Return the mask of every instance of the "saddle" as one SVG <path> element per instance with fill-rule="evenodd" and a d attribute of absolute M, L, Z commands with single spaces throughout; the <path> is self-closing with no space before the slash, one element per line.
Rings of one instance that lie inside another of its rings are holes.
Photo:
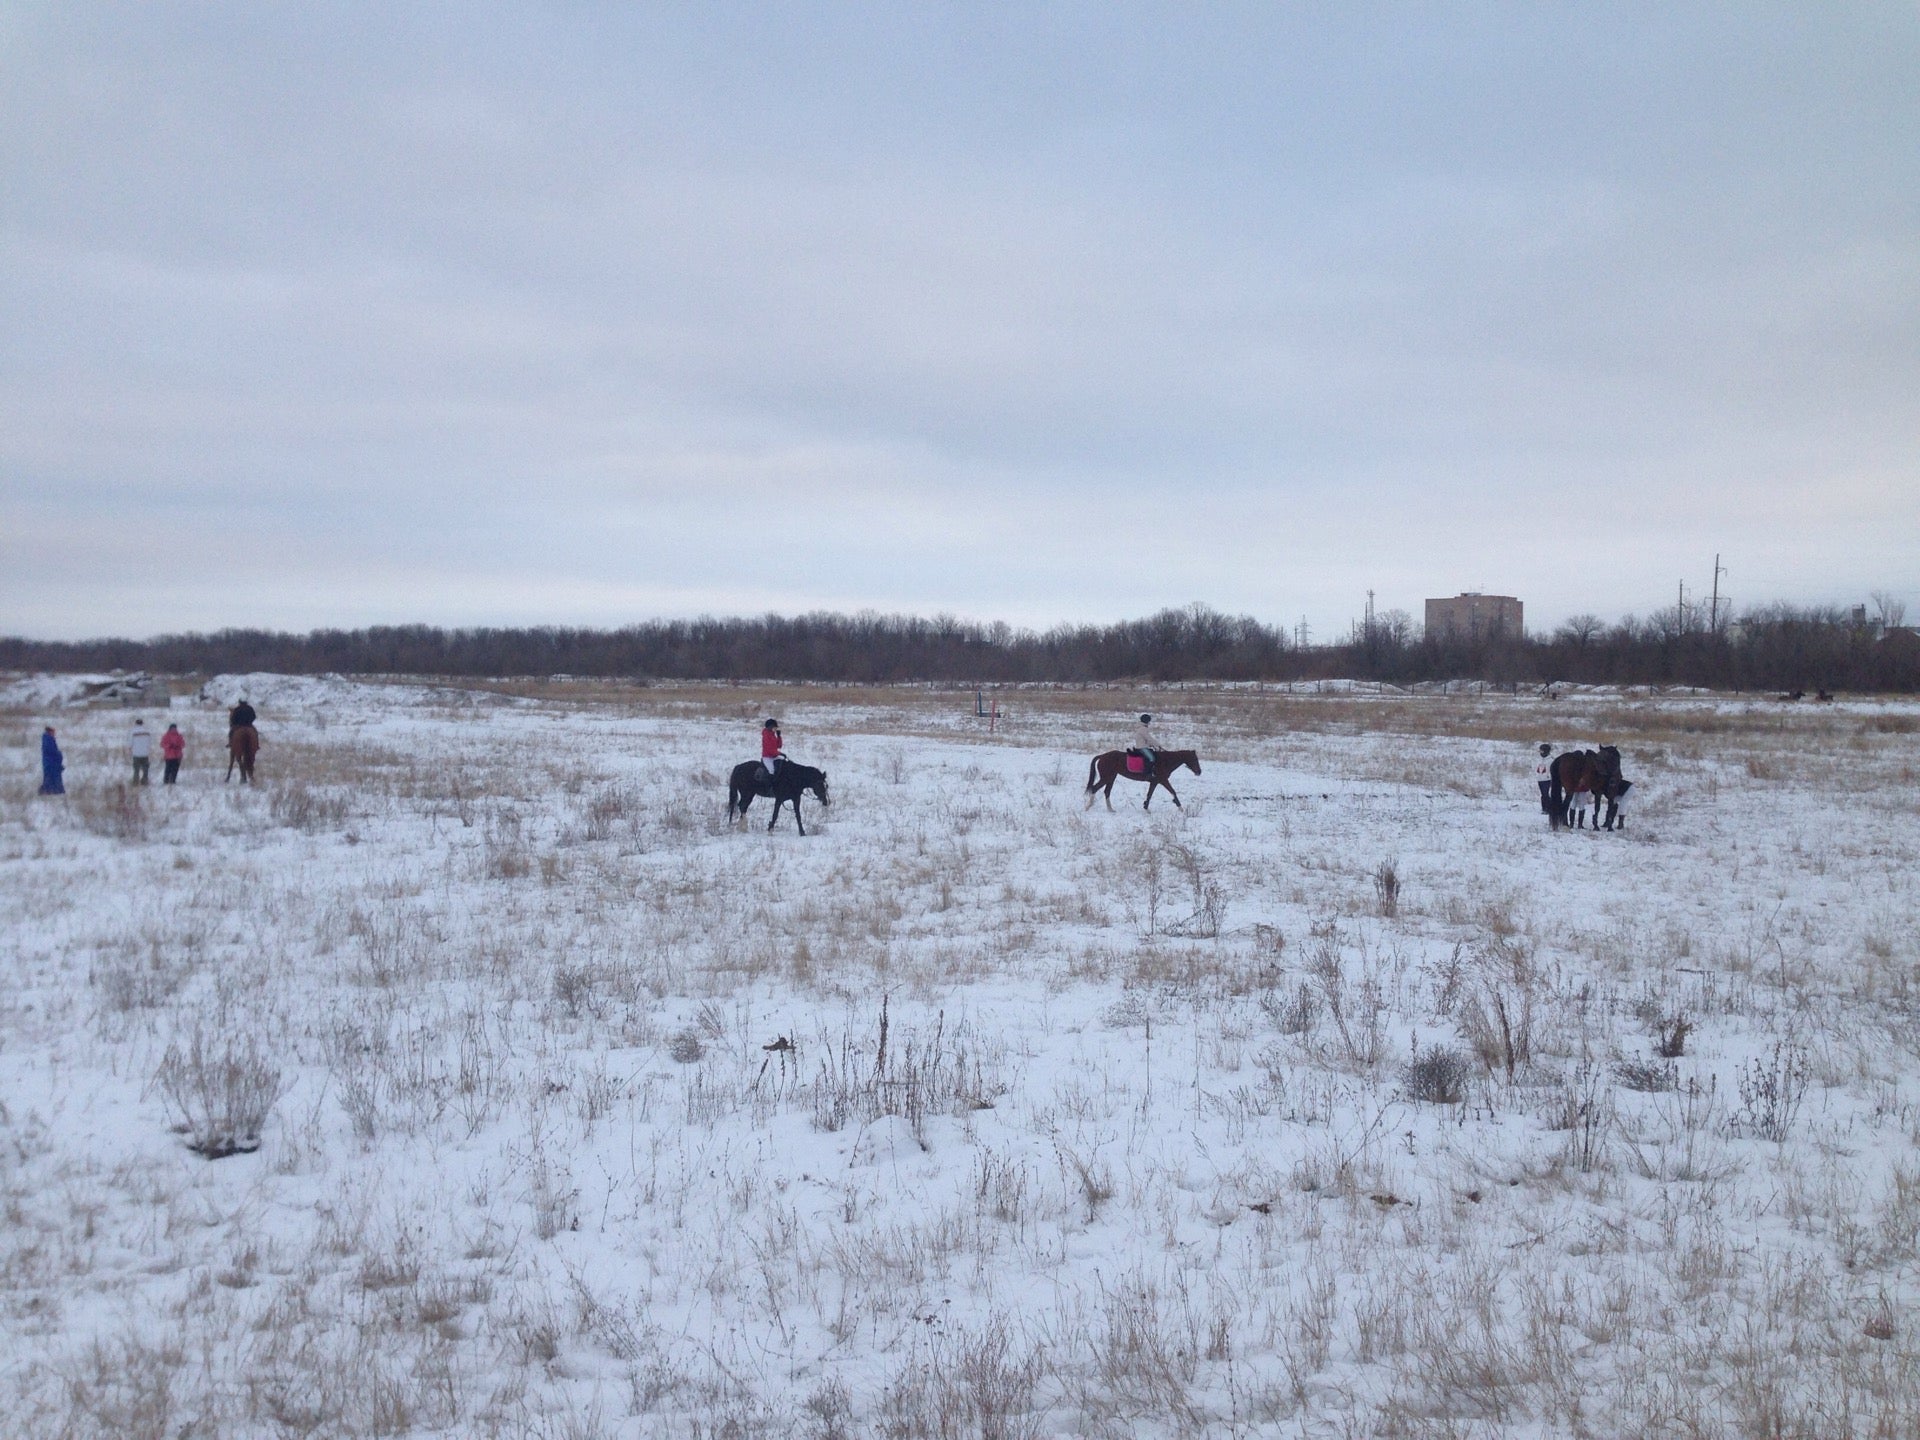
<path fill-rule="evenodd" d="M 1126 768 L 1130 774 L 1147 774 L 1149 767 L 1145 756 L 1138 748 L 1129 748 L 1125 753 Z"/>

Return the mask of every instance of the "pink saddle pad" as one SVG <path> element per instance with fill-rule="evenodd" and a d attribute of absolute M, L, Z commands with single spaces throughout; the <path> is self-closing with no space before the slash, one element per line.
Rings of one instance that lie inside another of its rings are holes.
<path fill-rule="evenodd" d="M 1126 759 L 1127 770 L 1131 773 L 1144 773 L 1146 768 L 1144 758 L 1138 755 L 1128 755 Z"/>

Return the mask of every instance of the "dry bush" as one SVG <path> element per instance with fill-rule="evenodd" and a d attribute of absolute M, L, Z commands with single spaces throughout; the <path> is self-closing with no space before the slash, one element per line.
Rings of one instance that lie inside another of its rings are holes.
<path fill-rule="evenodd" d="M 1694 1027 L 1692 1019 L 1683 1013 L 1661 1017 L 1656 1021 L 1653 1039 L 1655 1054 L 1664 1059 L 1676 1059 L 1684 1054 L 1687 1041 Z"/>
<path fill-rule="evenodd" d="M 269 812 L 276 822 L 307 833 L 313 833 L 342 824 L 350 812 L 345 795 L 329 795 L 298 778 L 272 788 L 269 800 Z"/>
<path fill-rule="evenodd" d="M 142 787 L 117 783 L 99 790 L 85 789 L 71 791 L 71 805 L 84 827 L 92 833 L 123 841 L 136 842 L 146 840 L 150 827 L 150 817 Z"/>
<path fill-rule="evenodd" d="M 1403 1086 L 1409 1099 L 1424 1103 L 1454 1105 L 1463 1102 L 1472 1071 L 1468 1057 L 1460 1050 L 1447 1046 L 1433 1046 L 1424 1051 L 1416 1049 L 1403 1074 Z"/>
<path fill-rule="evenodd" d="M 996 1314 L 980 1331 L 933 1343 L 926 1354 L 910 1362 L 882 1394 L 874 1432 L 890 1440 L 1035 1440 L 1045 1432 L 1043 1413 L 1035 1409 L 1035 1395 L 1043 1370 L 1039 1349 L 1015 1338 L 1008 1320 Z M 827 1407 L 842 1427 L 851 1424 L 843 1407 L 830 1401 Z M 852 1435 L 850 1427 L 832 1433 Z"/>
<path fill-rule="evenodd" d="M 682 1064 L 690 1064 L 699 1061 L 705 1055 L 705 1049 L 699 1036 L 692 1029 L 682 1029 L 672 1036 L 668 1045 L 668 1053 L 675 1062 Z"/>
<path fill-rule="evenodd" d="M 1661 1093 L 1676 1090 L 1679 1084 L 1677 1067 L 1671 1063 L 1661 1064 L 1628 1060 L 1615 1066 L 1615 1074 L 1620 1084 L 1631 1090 L 1644 1093 Z"/>
<path fill-rule="evenodd" d="M 1193 908 L 1189 915 L 1166 926 L 1164 932 L 1170 936 L 1192 938 L 1217 938 L 1221 931 L 1225 910 L 1224 890 L 1213 875 L 1214 865 L 1197 847 L 1179 842 L 1170 842 L 1166 847 L 1176 868 L 1187 883 Z M 1156 865 L 1154 875 L 1157 881 L 1158 870 Z"/>
<path fill-rule="evenodd" d="M 1364 945 L 1360 946 L 1358 974 L 1351 974 L 1345 954 L 1346 940 L 1335 924 L 1326 921 L 1313 927 L 1306 963 L 1349 1062 L 1369 1070 L 1384 1057 L 1386 1042 L 1384 1023 L 1385 1002 L 1376 965 Z"/>
<path fill-rule="evenodd" d="M 1767 1056 L 1751 1059 L 1742 1069 L 1738 1083 L 1743 1107 L 1730 1123 L 1735 1133 L 1743 1133 L 1776 1143 L 1785 1142 L 1801 1106 L 1809 1081 L 1809 1065 L 1805 1049 L 1787 1042 L 1776 1042 Z"/>
<path fill-rule="evenodd" d="M 904 1119 L 923 1148 L 927 1145 L 926 1124 L 929 1116 L 989 1108 L 1007 1087 L 1000 1077 L 998 1058 L 987 1047 L 976 1043 L 965 1024 L 948 1033 L 943 1014 L 938 1017 L 932 1033 L 923 1038 L 910 1031 L 897 1041 L 891 1036 L 888 1000 L 883 998 L 871 1051 L 844 1032 L 837 1046 L 830 1038 L 822 1038 L 823 1059 L 810 1091 L 813 1122 L 822 1131 L 837 1131 L 854 1121 L 866 1123 L 888 1115 Z"/>
<path fill-rule="evenodd" d="M 1372 876 L 1378 912 L 1384 919 L 1397 917 L 1400 891 L 1400 881 L 1395 863 L 1384 859 L 1375 869 Z"/>
<path fill-rule="evenodd" d="M 1489 1072 L 1503 1069 L 1511 1082 L 1521 1067 L 1532 1063 L 1534 1015 L 1538 976 L 1530 947 L 1511 936 L 1491 936 L 1474 948 L 1471 980 L 1458 1000 L 1458 1024 L 1463 1038 Z"/>
<path fill-rule="evenodd" d="M 1322 1010 L 1321 993 L 1310 984 L 1302 982 L 1283 995 L 1269 993 L 1262 995 L 1260 1003 L 1277 1030 L 1284 1034 L 1310 1036 Z"/>
<path fill-rule="evenodd" d="M 202 1026 L 196 1025 L 184 1049 L 177 1041 L 169 1047 L 154 1078 L 194 1151 L 212 1159 L 258 1149 L 266 1120 L 284 1091 L 280 1069 L 267 1059 L 254 1036 L 226 1037 L 210 1043 Z"/>

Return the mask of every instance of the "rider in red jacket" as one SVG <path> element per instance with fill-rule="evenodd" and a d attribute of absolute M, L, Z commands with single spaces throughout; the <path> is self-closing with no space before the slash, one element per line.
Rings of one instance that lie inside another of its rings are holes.
<path fill-rule="evenodd" d="M 776 773 L 778 761 L 783 757 L 783 742 L 777 719 L 769 718 L 764 724 L 762 734 L 762 762 L 770 776 Z"/>

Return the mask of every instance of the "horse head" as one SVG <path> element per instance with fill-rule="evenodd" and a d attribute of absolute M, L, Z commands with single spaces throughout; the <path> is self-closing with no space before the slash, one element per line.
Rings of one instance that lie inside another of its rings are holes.
<path fill-rule="evenodd" d="M 806 788 L 810 789 L 823 806 L 829 806 L 830 802 L 828 794 L 827 775 L 824 771 L 813 771 L 813 778 L 807 781 Z"/>

